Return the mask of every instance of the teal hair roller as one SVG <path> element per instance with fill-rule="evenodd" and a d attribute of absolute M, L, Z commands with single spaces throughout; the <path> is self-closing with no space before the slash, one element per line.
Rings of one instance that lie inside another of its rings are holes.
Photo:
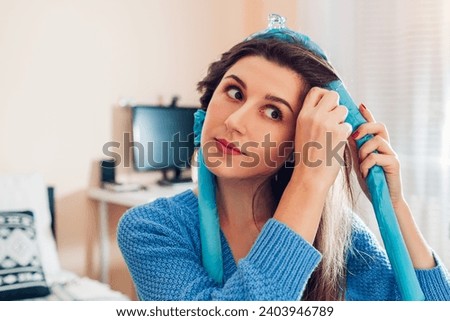
<path fill-rule="evenodd" d="M 209 276 L 217 283 L 222 284 L 223 280 L 223 265 L 221 241 L 219 220 L 215 197 L 215 192 L 216 188 L 214 175 L 210 172 L 204 163 L 203 152 L 201 146 L 197 153 L 198 175 L 198 192 L 199 214 L 200 235 L 202 255 L 202 263 Z M 204 110 L 198 109 L 194 115 L 194 144 L 199 147 L 201 140 L 201 133 L 206 113 Z"/>
<path fill-rule="evenodd" d="M 424 295 L 421 289 L 402 235 L 397 220 L 390 197 L 388 187 L 383 169 L 380 166 L 376 165 L 369 170 L 366 181 L 379 228 L 385 247 L 388 256 L 393 269 L 402 298 L 406 301 L 421 301 L 425 299 Z M 340 97 L 339 103 L 347 107 L 349 111 L 346 122 L 350 124 L 354 130 L 367 121 L 360 113 L 356 105 L 343 84 L 339 79 L 328 84 L 326 88 L 337 92 Z M 356 141 L 357 150 L 367 141 L 373 137 L 373 135 L 367 135 Z"/>
<path fill-rule="evenodd" d="M 201 148 L 198 155 L 199 169 L 198 175 L 202 178 L 199 182 L 199 204 L 202 204 L 199 208 L 199 225 L 204 228 L 200 228 L 200 238 L 202 241 L 202 262 L 209 275 L 220 285 L 223 281 L 223 269 L 222 252 L 220 234 L 220 229 L 219 218 L 217 214 L 213 215 L 209 215 L 209 213 L 217 213 L 217 209 L 215 199 L 215 188 L 214 177 L 209 171 L 203 162 L 203 156 Z"/>

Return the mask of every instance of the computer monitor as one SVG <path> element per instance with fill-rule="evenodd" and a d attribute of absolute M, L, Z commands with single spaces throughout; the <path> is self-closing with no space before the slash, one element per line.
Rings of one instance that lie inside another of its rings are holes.
<path fill-rule="evenodd" d="M 184 170 L 190 168 L 192 155 L 194 151 L 194 136 L 193 132 L 194 120 L 194 113 L 199 109 L 194 107 L 171 107 L 142 105 L 132 106 L 132 129 L 133 151 L 133 165 L 135 170 L 140 171 L 161 171 L 164 177 L 158 182 L 161 184 L 168 184 L 189 181 L 191 177 L 183 177 L 182 172 Z M 168 172 L 174 171 L 174 175 L 170 178 Z"/>

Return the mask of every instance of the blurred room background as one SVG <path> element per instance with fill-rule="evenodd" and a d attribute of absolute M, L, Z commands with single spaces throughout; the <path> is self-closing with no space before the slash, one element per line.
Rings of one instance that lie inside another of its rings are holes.
<path fill-rule="evenodd" d="M 39 172 L 56 191 L 57 235 L 58 254 L 63 268 L 99 280 L 99 219 L 96 201 L 88 197 L 89 188 L 99 184 L 98 161 L 105 157 L 102 148 L 109 141 L 120 141 L 124 131 L 129 131 L 129 114 L 121 105 L 131 102 L 149 104 L 169 104 L 173 96 L 178 96 L 180 105 L 198 106 L 197 82 L 204 76 L 209 65 L 223 52 L 252 33 L 266 27 L 268 13 L 277 13 L 285 16 L 289 27 L 307 34 L 325 50 L 357 102 L 363 102 L 374 114 L 377 120 L 386 124 L 394 147 L 401 161 L 405 193 L 422 232 L 446 265 L 450 266 L 450 3 L 445 0 L 388 0 L 368 1 L 346 0 L 234 0 L 220 1 L 198 0 L 37 0 L 0 0 L 0 172 Z M 110 286 L 134 298 L 133 286 L 116 244 L 115 228 L 126 207 L 112 205 L 108 219 L 111 251 L 109 277 Z M 135 173 L 132 168 L 118 168 L 118 178 L 126 182 L 154 180 L 153 173 Z"/>

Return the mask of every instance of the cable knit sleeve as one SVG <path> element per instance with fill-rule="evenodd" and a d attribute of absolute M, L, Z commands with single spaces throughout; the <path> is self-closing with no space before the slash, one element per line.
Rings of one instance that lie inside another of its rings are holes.
<path fill-rule="evenodd" d="M 352 245 L 349 251 L 347 267 L 347 292 L 346 296 L 347 300 L 402 300 L 395 279 L 394 273 L 388 259 L 386 252 L 380 245 L 373 234 L 361 220 L 355 216 L 352 232 Z M 425 295 L 425 300 L 450 300 L 450 281 L 448 272 L 445 267 L 435 254 L 436 267 L 428 270 L 416 270 L 416 274 L 420 285 Z"/>
<path fill-rule="evenodd" d="M 196 223 L 188 218 L 197 213 L 180 213 L 180 207 L 170 205 L 166 200 L 162 199 L 149 204 L 131 209 L 121 218 L 118 228 L 118 243 L 137 289 L 140 300 L 298 300 L 309 278 L 320 261 L 321 257 L 320 253 L 297 234 L 281 223 L 273 219 L 267 222 L 249 253 L 246 257 L 239 261 L 235 270 L 225 281 L 223 285 L 216 284 L 208 275 L 201 264 L 200 243 Z M 189 219 L 179 219 L 184 216 Z"/>

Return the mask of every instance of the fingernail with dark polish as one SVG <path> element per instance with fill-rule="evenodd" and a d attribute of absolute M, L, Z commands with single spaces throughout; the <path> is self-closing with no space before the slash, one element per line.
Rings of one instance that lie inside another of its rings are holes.
<path fill-rule="evenodd" d="M 359 131 L 358 130 L 356 131 L 355 132 L 351 134 L 351 136 L 353 139 L 357 139 L 355 138 L 359 135 Z"/>

